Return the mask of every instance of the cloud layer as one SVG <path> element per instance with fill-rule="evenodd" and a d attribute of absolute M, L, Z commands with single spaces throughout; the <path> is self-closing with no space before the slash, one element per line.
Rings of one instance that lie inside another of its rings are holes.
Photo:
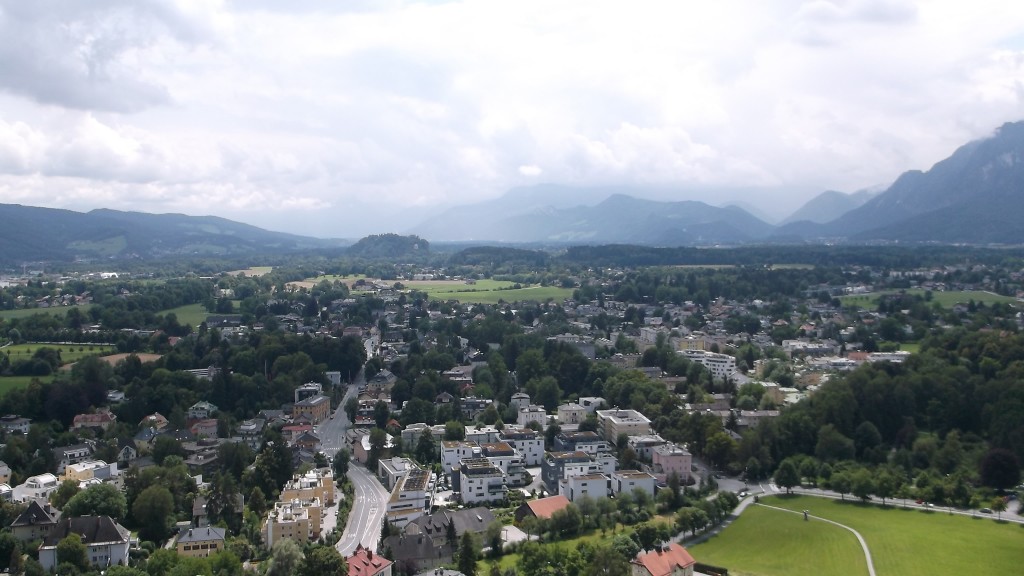
<path fill-rule="evenodd" d="M 1024 116 L 1024 5 L 1018 2 L 888 1 L 879 0 L 685 3 L 576 1 L 400 2 L 275 2 L 0 0 L 0 201 L 78 209 L 101 207 L 221 215 L 280 230 L 337 237 L 400 229 L 437 206 L 491 198 L 513 186 L 549 182 L 578 185 L 634 185 L 661 191 L 661 197 L 721 200 L 745 190 L 740 200 L 757 205 L 793 206 L 814 192 L 829 188 L 849 191 L 890 181 L 907 168 L 927 168 L 964 142 Z"/>

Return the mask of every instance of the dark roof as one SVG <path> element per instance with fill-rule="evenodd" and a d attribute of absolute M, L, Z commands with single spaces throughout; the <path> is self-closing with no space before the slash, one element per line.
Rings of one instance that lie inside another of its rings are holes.
<path fill-rule="evenodd" d="M 130 532 L 107 516 L 82 516 L 84 517 L 66 518 L 60 520 L 43 542 L 41 546 L 55 546 L 60 541 L 72 533 L 78 534 L 86 545 L 105 542 L 127 542 L 130 537 Z"/>
<path fill-rule="evenodd" d="M 454 511 L 448 510 L 442 510 L 432 514 L 422 516 L 412 521 L 405 529 L 406 537 L 422 533 L 433 538 L 447 538 L 447 527 L 450 522 L 454 524 L 456 533 L 460 535 L 467 531 L 481 534 L 495 520 L 495 516 L 490 509 L 481 507 Z"/>
<path fill-rule="evenodd" d="M 43 500 L 32 500 L 26 509 L 12 522 L 11 527 L 51 524 L 55 524 L 60 518 L 60 511 L 55 509 Z"/>
<path fill-rule="evenodd" d="M 452 557 L 452 548 L 445 543 L 437 546 L 432 538 L 421 535 L 402 535 L 390 536 L 383 541 L 381 549 L 391 549 L 391 555 L 396 561 L 417 560 L 434 560 L 440 558 L 446 560 Z"/>
<path fill-rule="evenodd" d="M 225 540 L 225 529 L 214 527 L 204 527 L 202 528 L 196 528 L 182 529 L 178 536 L 178 542 L 180 543 L 197 542 L 195 541 Z"/>

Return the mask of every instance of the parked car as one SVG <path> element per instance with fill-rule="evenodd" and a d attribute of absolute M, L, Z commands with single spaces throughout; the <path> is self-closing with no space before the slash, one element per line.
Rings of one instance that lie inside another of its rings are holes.
<path fill-rule="evenodd" d="M 987 508 L 982 508 L 978 511 L 985 514 L 991 514 L 992 512 L 992 510 L 991 509 L 986 507 Z"/>

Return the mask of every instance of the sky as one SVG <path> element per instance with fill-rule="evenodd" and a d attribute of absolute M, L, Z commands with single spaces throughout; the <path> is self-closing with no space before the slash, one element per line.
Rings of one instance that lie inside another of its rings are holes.
<path fill-rule="evenodd" d="M 631 186 L 639 196 L 668 200 L 699 199 L 715 205 L 737 202 L 779 219 L 818 192 L 884 187 L 907 169 L 926 169 L 970 140 L 988 136 L 1003 122 L 1024 120 L 1024 2 L 977 0 L 730 1 L 483 0 L 462 2 L 263 0 L 0 0 L 0 202 L 82 210 L 99 208 L 221 216 L 275 230 L 324 237 L 355 238 L 369 233 L 403 232 L 446 207 L 494 199 L 514 187 L 553 183 L 574 187 Z"/>

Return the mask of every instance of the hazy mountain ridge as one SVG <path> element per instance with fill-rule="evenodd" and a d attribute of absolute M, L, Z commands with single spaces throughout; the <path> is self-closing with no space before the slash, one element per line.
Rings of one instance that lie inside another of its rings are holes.
<path fill-rule="evenodd" d="M 149 258 L 182 255 L 232 255 L 263 252 L 284 252 L 345 246 L 345 241 L 319 239 L 272 231 L 214 216 L 188 216 L 180 214 L 155 214 L 99 209 L 84 213 L 67 210 L 34 207 L 11 204 L 0 204 L 0 247 L 6 261 L 59 260 L 142 257 Z"/>
<path fill-rule="evenodd" d="M 783 225 L 795 222 L 806 221 L 816 223 L 825 223 L 837 219 L 847 212 L 862 205 L 871 199 L 876 194 L 867 190 L 858 191 L 850 194 L 832 190 L 828 190 L 814 197 L 789 216 L 782 220 L 779 224 Z"/>

